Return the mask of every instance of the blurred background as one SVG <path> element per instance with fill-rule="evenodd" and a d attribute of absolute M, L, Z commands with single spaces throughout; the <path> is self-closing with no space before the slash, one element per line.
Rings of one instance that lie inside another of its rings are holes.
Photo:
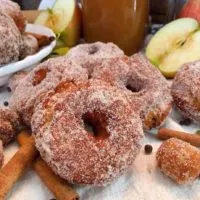
<path fill-rule="evenodd" d="M 180 10 L 184 4 L 187 0 L 150 0 L 150 13 L 152 20 L 153 23 L 165 23 L 173 19 Z M 38 0 L 13 0 L 16 2 L 20 5 L 23 10 L 27 10 L 38 9 L 40 5 L 41 7 L 46 4 L 50 4 L 51 5 L 54 0 L 42 0 L 44 1 Z M 78 0 L 79 2 L 81 1 L 79 0 Z"/>

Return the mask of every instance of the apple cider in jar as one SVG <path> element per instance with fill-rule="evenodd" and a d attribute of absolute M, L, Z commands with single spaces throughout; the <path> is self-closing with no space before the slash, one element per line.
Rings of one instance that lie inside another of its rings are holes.
<path fill-rule="evenodd" d="M 143 42 L 148 22 L 148 13 L 149 4 L 148 0 L 82 0 L 83 18 L 84 33 L 84 37 L 87 42 L 93 42 L 97 41 L 108 42 L 112 42 L 118 45 L 127 55 L 131 55 L 139 50 Z"/>

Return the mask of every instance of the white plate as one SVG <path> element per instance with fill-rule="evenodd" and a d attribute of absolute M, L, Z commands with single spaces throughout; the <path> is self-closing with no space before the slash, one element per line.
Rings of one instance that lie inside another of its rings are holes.
<path fill-rule="evenodd" d="M 34 55 L 28 56 L 24 59 L 20 61 L 8 64 L 0 67 L 0 86 L 6 84 L 10 76 L 14 73 L 18 71 L 27 69 L 32 66 L 39 63 L 40 61 L 51 53 L 56 44 L 56 41 L 52 41 L 49 45 L 42 48 L 36 53 Z M 55 35 L 52 30 L 46 27 L 39 25 L 31 24 L 27 24 L 26 29 L 27 32 L 31 32 L 35 33 L 42 34 L 49 36 L 54 36 L 55 38 Z"/>

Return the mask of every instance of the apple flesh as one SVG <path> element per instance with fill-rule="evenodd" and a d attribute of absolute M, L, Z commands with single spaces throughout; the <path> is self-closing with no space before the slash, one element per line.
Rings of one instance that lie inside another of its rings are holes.
<path fill-rule="evenodd" d="M 44 11 L 36 18 L 35 23 L 36 24 L 40 24 L 48 27 L 52 29 L 60 38 L 67 46 L 71 46 L 75 45 L 78 41 L 80 37 L 81 17 L 80 13 L 80 9 L 78 5 L 75 0 L 57 0 L 54 5 L 52 9 L 49 9 Z"/>
<path fill-rule="evenodd" d="M 195 61 L 200 59 L 200 31 L 195 32 L 195 33 L 188 37 L 184 44 L 180 46 L 180 47 L 173 51 L 163 59 L 159 66 L 160 71 L 167 77 L 171 78 L 174 77 L 177 71 L 182 65 L 186 63 Z"/>
<path fill-rule="evenodd" d="M 160 69 L 163 74 L 167 77 L 173 77 L 178 69 L 185 63 L 193 61 L 200 59 L 200 34 L 197 30 L 199 29 L 199 25 L 197 21 L 193 19 L 189 18 L 181 18 L 183 19 L 178 19 L 168 24 L 159 30 L 149 43 L 146 49 L 146 54 L 149 59 L 154 65 Z"/>

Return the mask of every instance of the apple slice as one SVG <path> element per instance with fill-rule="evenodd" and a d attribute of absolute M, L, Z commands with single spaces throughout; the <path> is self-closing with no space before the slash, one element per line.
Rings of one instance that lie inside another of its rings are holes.
<path fill-rule="evenodd" d="M 60 39 L 64 41 L 66 45 L 72 46 L 76 44 L 78 41 L 80 37 L 80 28 L 81 24 L 80 9 L 78 5 L 75 0 L 56 0 L 56 1 L 52 9 L 49 9 L 44 11 L 36 18 L 35 23 L 36 24 L 40 24 L 46 26 L 50 28 L 59 36 L 60 36 Z"/>
<path fill-rule="evenodd" d="M 155 66 L 159 66 L 159 64 L 163 62 L 163 59 L 176 49 L 182 46 L 182 44 L 186 41 L 188 37 L 196 31 L 199 27 L 199 25 L 197 21 L 191 18 L 181 18 L 183 19 L 178 19 L 166 25 L 158 31 L 154 37 L 153 37 L 148 45 L 146 50 L 146 54 L 149 59 Z"/>
<path fill-rule="evenodd" d="M 185 43 L 180 46 L 179 47 L 179 48 L 172 50 L 162 61 L 159 65 L 159 68 L 162 73 L 167 77 L 171 78 L 174 77 L 177 71 L 182 65 L 186 63 L 195 61 L 200 59 L 200 31 L 197 31 L 186 39 Z"/>

